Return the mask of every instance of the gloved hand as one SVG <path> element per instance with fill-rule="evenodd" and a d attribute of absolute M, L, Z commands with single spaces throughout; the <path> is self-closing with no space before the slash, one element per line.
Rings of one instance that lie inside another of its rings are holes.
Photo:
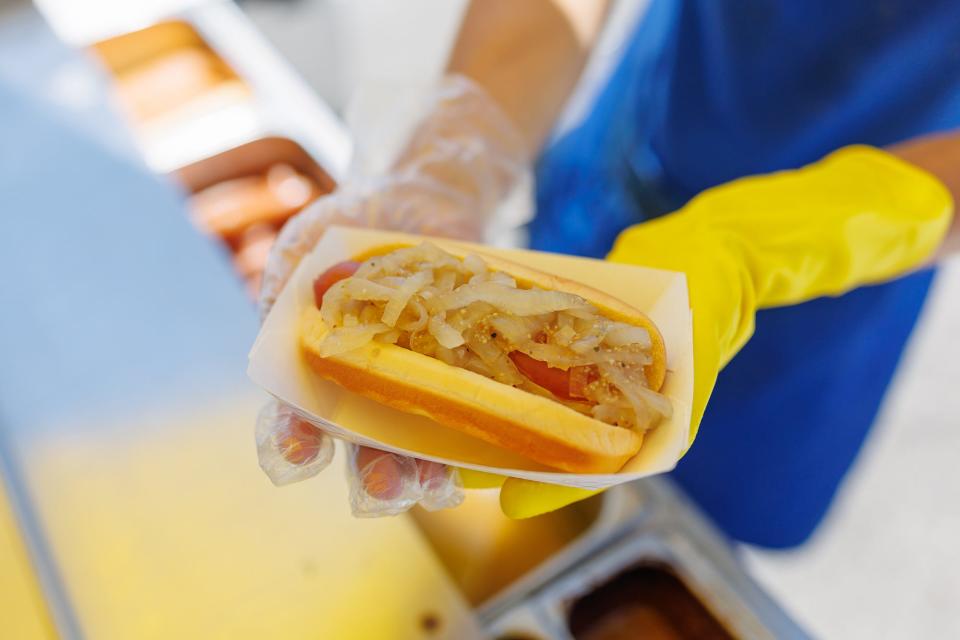
<path fill-rule="evenodd" d="M 839 295 L 858 286 L 884 281 L 922 266 L 937 249 L 950 224 L 953 208 L 952 196 L 935 177 L 889 154 L 871 147 L 849 146 L 810 166 L 797 170 L 741 179 L 702 193 L 677 212 L 623 231 L 609 255 L 609 260 L 686 272 L 693 314 L 695 379 L 690 444 L 693 440 L 720 369 L 740 350 L 752 334 L 756 309 L 796 304 L 823 295 Z M 597 493 L 509 478 L 501 486 L 501 508 L 509 517 L 524 518 L 550 511 Z M 489 484 L 490 478 L 478 478 L 477 484 Z M 464 476 L 468 487 L 474 479 Z"/>
<path fill-rule="evenodd" d="M 260 305 L 262 318 L 266 316 L 293 271 L 330 225 L 350 225 L 479 241 L 493 211 L 526 169 L 526 154 L 520 136 L 492 100 L 467 78 L 453 76 L 445 78 L 431 95 L 422 119 L 387 176 L 350 182 L 302 211 L 285 225 L 271 251 L 263 276 Z M 347 444 L 351 508 L 357 516 L 392 515 L 406 510 L 418 502 L 430 510 L 458 505 L 463 499 L 457 471 L 441 465 Z M 260 465 L 275 484 L 282 485 L 312 477 L 325 468 L 333 457 L 333 442 L 321 429 L 297 416 L 290 408 L 272 401 L 259 413 L 256 436 Z"/>

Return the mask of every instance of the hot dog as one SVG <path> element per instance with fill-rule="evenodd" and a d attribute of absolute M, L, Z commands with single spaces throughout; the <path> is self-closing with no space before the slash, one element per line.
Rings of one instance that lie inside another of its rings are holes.
<path fill-rule="evenodd" d="M 346 388 L 402 411 L 426 415 L 442 425 L 462 431 L 556 469 L 578 473 L 612 473 L 640 450 L 645 432 L 671 413 L 670 401 L 660 393 L 666 375 L 666 355 L 662 336 L 650 319 L 641 312 L 597 290 L 493 256 L 458 253 L 425 243 L 413 246 L 387 247 L 333 266 L 314 280 L 315 306 L 305 311 L 301 333 L 301 350 L 313 372 Z"/>

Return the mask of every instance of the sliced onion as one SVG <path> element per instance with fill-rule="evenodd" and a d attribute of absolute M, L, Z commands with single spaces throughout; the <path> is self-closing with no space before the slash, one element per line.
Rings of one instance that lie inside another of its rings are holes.
<path fill-rule="evenodd" d="M 518 372 L 514 364 L 507 356 L 502 354 L 497 360 L 489 363 L 484 363 L 490 370 L 490 376 L 495 380 L 508 385 L 515 386 L 523 383 L 526 378 Z"/>
<path fill-rule="evenodd" d="M 492 272 L 489 277 L 489 281 L 505 285 L 512 288 L 516 288 L 517 286 L 516 280 L 511 276 L 503 272 Z"/>
<path fill-rule="evenodd" d="M 376 281 L 380 284 L 396 289 L 403 285 L 407 278 L 406 276 L 386 276 L 382 277 L 378 277 Z"/>
<path fill-rule="evenodd" d="M 465 341 L 462 335 L 445 321 L 439 314 L 431 317 L 428 323 L 428 330 L 437 340 L 440 345 L 448 349 L 452 349 L 463 345 Z"/>
<path fill-rule="evenodd" d="M 491 369 L 477 356 L 471 352 L 467 351 L 464 357 L 462 357 L 460 366 L 466 369 L 492 379 L 496 379 Z"/>
<path fill-rule="evenodd" d="M 588 318 L 573 317 L 573 325 L 578 334 L 585 335 L 598 333 L 598 329 L 603 329 L 605 324 L 605 320 L 594 312 Z M 566 310 L 565 313 L 571 315 L 576 309 Z"/>
<path fill-rule="evenodd" d="M 626 427 L 631 427 L 636 426 L 636 417 L 631 407 L 618 404 L 605 403 L 594 406 L 591 412 L 592 417 L 608 424 Z"/>
<path fill-rule="evenodd" d="M 585 321 L 588 327 L 599 320 L 605 320 L 597 311 L 594 307 L 588 308 L 571 308 L 566 312 L 574 319 Z M 585 330 L 580 323 L 577 323 L 577 328 L 579 332 Z"/>
<path fill-rule="evenodd" d="M 601 363 L 622 364 L 635 367 L 642 367 L 652 363 L 652 356 L 648 353 L 632 351 L 612 351 L 600 350 L 602 351 L 584 354 L 591 361 L 597 363 Z"/>
<path fill-rule="evenodd" d="M 642 385 L 638 385 L 633 388 L 648 404 L 653 410 L 665 419 L 669 419 L 673 414 L 673 408 L 669 398 Z"/>
<path fill-rule="evenodd" d="M 457 274 L 453 271 L 445 271 L 444 273 L 436 278 L 436 289 L 442 292 L 449 292 L 453 290 L 457 283 Z"/>
<path fill-rule="evenodd" d="M 321 307 L 321 316 L 325 323 L 331 327 L 339 324 L 342 316 L 342 308 L 345 302 L 344 291 L 345 281 L 341 280 L 331 286 L 323 296 Z"/>
<path fill-rule="evenodd" d="M 571 325 L 562 325 L 553 333 L 553 338 L 556 343 L 565 346 L 570 345 L 574 338 L 577 336 L 576 332 Z M 563 317 L 562 313 L 559 317 Z"/>
<path fill-rule="evenodd" d="M 603 380 L 598 384 L 590 384 L 586 390 L 588 398 L 599 404 L 619 403 L 623 404 L 626 403 L 622 393 L 614 386 L 608 382 Z"/>
<path fill-rule="evenodd" d="M 457 331 L 462 332 L 470 328 L 475 328 L 482 324 L 486 319 L 496 312 L 493 306 L 483 302 L 478 302 L 470 304 L 466 307 L 447 314 L 447 322 L 453 326 Z"/>
<path fill-rule="evenodd" d="M 341 354 L 361 347 L 370 342 L 377 333 L 384 332 L 390 329 L 385 325 L 378 323 L 371 325 L 361 325 L 353 327 L 344 327 L 336 328 L 330 331 L 319 346 L 319 356 L 326 358 Z"/>
<path fill-rule="evenodd" d="M 489 324 L 497 333 L 505 339 L 508 344 L 515 345 L 520 345 L 532 342 L 532 337 L 536 332 L 541 330 L 543 327 L 532 318 L 519 317 L 508 315 L 494 315 L 489 320 Z"/>
<path fill-rule="evenodd" d="M 447 294 L 439 291 L 438 295 L 430 296 L 420 296 L 419 300 L 430 315 L 440 314 L 445 313 L 442 300 Z"/>
<path fill-rule="evenodd" d="M 571 367 L 588 365 L 594 362 L 592 358 L 573 353 L 568 349 L 558 345 L 547 343 L 539 343 L 530 341 L 524 344 L 517 344 L 516 348 L 535 359 L 545 363 L 554 368 L 566 370 Z"/>
<path fill-rule="evenodd" d="M 471 330 L 464 334 L 467 347 L 483 361 L 489 365 L 495 362 L 505 355 L 498 344 L 480 331 Z"/>
<path fill-rule="evenodd" d="M 384 257 L 376 256 L 365 261 L 360 265 L 354 274 L 354 276 L 368 279 L 376 276 L 383 271 L 382 265 L 384 261 Z"/>
<path fill-rule="evenodd" d="M 391 344 L 396 344 L 401 336 L 401 332 L 397 329 L 394 329 L 378 334 L 374 337 L 374 340 L 382 343 Z"/>
<path fill-rule="evenodd" d="M 409 340 L 409 348 L 415 352 L 430 356 L 434 355 L 439 345 L 433 335 L 428 332 L 420 331 L 411 334 Z"/>
<path fill-rule="evenodd" d="M 395 292 L 392 288 L 376 283 L 366 279 L 355 277 L 351 277 L 343 280 L 338 284 L 342 283 L 341 290 L 344 296 L 352 300 L 371 301 L 387 301 L 391 299 Z"/>
<path fill-rule="evenodd" d="M 459 360 L 455 351 L 440 345 L 436 351 L 436 357 L 447 364 L 453 366 L 458 366 Z"/>
<path fill-rule="evenodd" d="M 646 388 L 643 383 L 638 380 L 631 380 L 625 371 L 614 365 L 606 364 L 599 365 L 602 373 L 611 383 L 619 389 L 637 414 L 637 425 L 641 428 L 651 428 L 662 417 L 669 417 L 672 413 L 672 406 L 667 398 Z"/>
<path fill-rule="evenodd" d="M 598 335 L 589 335 L 572 342 L 568 347 L 574 352 L 580 354 L 591 352 L 599 346 L 602 338 Z"/>
<path fill-rule="evenodd" d="M 636 385 L 630 381 L 619 367 L 608 364 L 601 364 L 599 368 L 604 378 L 612 384 L 623 396 L 632 409 L 633 417 L 632 424 L 638 428 L 645 429 L 652 425 L 654 416 L 644 399 L 635 392 L 635 388 L 643 385 Z"/>
<path fill-rule="evenodd" d="M 587 302 L 582 298 L 573 294 L 556 291 L 546 291 L 537 289 L 523 290 L 492 282 L 475 284 L 467 284 L 444 296 L 439 301 L 439 308 L 443 310 L 459 309 L 479 300 L 493 305 L 504 312 L 520 316 L 528 316 L 587 306 Z"/>
<path fill-rule="evenodd" d="M 381 311 L 375 304 L 365 304 L 361 309 L 357 317 L 361 324 L 372 324 L 380 321 Z"/>
<path fill-rule="evenodd" d="M 424 305 L 415 300 L 411 300 L 405 311 L 414 315 L 414 319 L 403 321 L 398 320 L 397 327 L 403 331 L 414 332 L 422 331 L 426 327 L 430 317 Z"/>
<path fill-rule="evenodd" d="M 466 344 L 470 351 L 474 354 L 489 368 L 494 379 L 504 383 L 513 385 L 521 383 L 525 378 L 517 369 L 505 352 L 500 348 L 498 344 L 482 332 L 471 331 L 464 334 Z"/>
<path fill-rule="evenodd" d="M 341 315 L 345 316 L 348 315 L 359 316 L 364 307 L 371 303 L 364 301 L 348 299 L 344 299 L 341 308 Z"/>
<path fill-rule="evenodd" d="M 373 257 L 364 262 L 358 269 L 355 275 L 361 278 L 372 278 L 382 273 L 390 275 L 396 275 L 407 268 L 422 264 L 426 264 L 435 268 L 446 267 L 456 267 L 459 261 L 448 253 L 439 249 L 435 244 L 424 242 L 415 246 L 398 249 L 386 255 Z M 410 269 L 415 272 L 420 269 Z"/>
<path fill-rule="evenodd" d="M 423 270 L 407 278 L 390 299 L 385 307 L 380 321 L 392 327 L 395 326 L 400 315 L 412 297 L 422 289 L 433 281 L 433 275 L 431 270 Z"/>
<path fill-rule="evenodd" d="M 630 345 L 637 345 L 648 350 L 652 344 L 649 332 L 646 328 L 622 323 L 613 323 L 611 327 L 606 333 L 604 337 L 604 342 L 613 347 L 618 347 Z"/>
<path fill-rule="evenodd" d="M 473 275 L 486 274 L 488 270 L 486 263 L 478 256 L 474 254 L 469 254 L 464 257 L 462 263 L 464 268 Z"/>

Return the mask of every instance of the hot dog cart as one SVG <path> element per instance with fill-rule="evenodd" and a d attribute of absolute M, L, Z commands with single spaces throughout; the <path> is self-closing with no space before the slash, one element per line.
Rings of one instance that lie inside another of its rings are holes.
<path fill-rule="evenodd" d="M 27 569 L 21 582 L 0 583 L 17 603 L 15 589 L 38 589 L 39 598 L 2 616 L 0 636 L 17 629 L 70 638 L 230 637 L 323 638 L 805 638 L 805 633 L 744 573 L 731 547 L 667 480 L 654 479 L 621 487 L 567 509 L 527 521 L 511 521 L 499 514 L 495 493 L 473 492 L 458 510 L 361 521 L 349 516 L 343 471 L 330 470 L 310 481 L 277 490 L 261 473 L 256 462 L 252 422 L 264 398 L 245 377 L 245 357 L 259 324 L 252 300 L 266 253 L 281 224 L 311 200 L 332 190 L 346 172 L 351 144 L 344 127 L 230 2 L 146 3 L 150 8 L 85 23 L 78 5 L 47 1 L 44 16 L 28 7 L 0 14 L 0 76 L 16 95 L 4 108 L 0 181 L 4 212 L 0 336 L 0 463 L 10 521 L 0 517 L 10 560 Z"/>

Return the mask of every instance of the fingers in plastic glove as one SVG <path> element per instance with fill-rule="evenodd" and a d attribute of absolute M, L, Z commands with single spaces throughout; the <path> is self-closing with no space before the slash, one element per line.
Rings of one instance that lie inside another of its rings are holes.
<path fill-rule="evenodd" d="M 477 209 L 469 197 L 446 184 L 425 176 L 407 175 L 399 178 L 388 178 L 369 184 L 364 192 L 356 195 L 351 202 L 351 211 L 357 225 L 374 228 L 476 241 L 481 238 L 485 220 L 484 212 Z"/>
<path fill-rule="evenodd" d="M 347 444 L 347 469 L 350 505 L 355 517 L 375 517 L 400 514 L 408 510 L 419 501 L 422 496 L 420 473 L 416 460 L 396 454 L 351 444 Z"/>
<path fill-rule="evenodd" d="M 514 519 L 524 519 L 550 512 L 600 493 L 603 490 L 592 490 L 542 483 L 516 478 L 506 478 L 500 492 L 500 503 L 502 512 L 508 517 Z"/>
<path fill-rule="evenodd" d="M 358 517 L 374 517 L 394 515 L 405 512 L 418 503 L 428 510 L 436 510 L 458 506 L 465 499 L 457 470 L 438 463 L 419 460 L 371 448 L 347 444 L 348 463 L 347 468 L 350 491 L 350 503 L 354 515 Z"/>
<path fill-rule="evenodd" d="M 259 465 L 276 486 L 281 486 L 313 477 L 328 466 L 333 456 L 334 450 L 332 439 L 320 429 L 302 419 L 287 406 L 274 400 L 263 407 L 257 419 L 256 436 Z"/>
<path fill-rule="evenodd" d="M 495 101 L 478 85 L 464 76 L 451 75 L 444 78 L 432 94 L 431 99 L 424 109 L 430 115 L 419 124 L 404 152 L 396 163 L 398 167 L 432 177 L 473 198 L 473 208 L 487 212 L 509 192 L 510 188 L 527 169 L 527 151 L 521 134 Z"/>
<path fill-rule="evenodd" d="M 434 462 L 418 460 L 422 493 L 420 504 L 425 510 L 434 511 L 459 506 L 464 500 L 464 493 L 458 469 Z"/>

